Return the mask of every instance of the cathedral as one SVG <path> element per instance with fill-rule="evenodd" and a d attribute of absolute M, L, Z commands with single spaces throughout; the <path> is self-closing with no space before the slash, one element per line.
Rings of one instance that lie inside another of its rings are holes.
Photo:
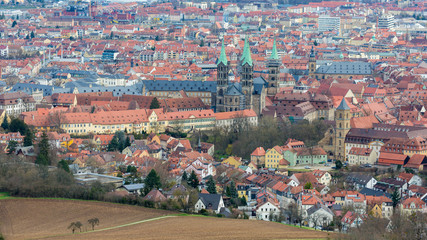
<path fill-rule="evenodd" d="M 267 63 L 268 71 L 268 76 L 267 80 L 261 77 L 254 78 L 253 74 L 254 70 L 254 67 L 250 49 L 247 37 L 245 39 L 243 52 L 240 61 L 241 72 L 240 73 L 240 82 L 232 82 L 230 81 L 232 73 L 225 51 L 224 40 L 222 42 L 221 52 L 217 64 L 217 87 L 215 103 L 215 112 L 226 112 L 237 111 L 247 109 L 253 109 L 259 116 L 265 106 L 265 100 L 266 96 L 273 96 L 279 91 L 279 69 L 281 64 L 278 56 L 275 39 L 273 47 L 272 53 Z"/>

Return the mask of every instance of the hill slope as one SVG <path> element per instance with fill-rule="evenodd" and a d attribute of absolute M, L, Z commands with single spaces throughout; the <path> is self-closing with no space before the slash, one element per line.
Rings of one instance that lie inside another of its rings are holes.
<path fill-rule="evenodd" d="M 223 238 L 228 239 L 281 239 L 328 238 L 328 233 L 301 229 L 271 222 L 213 218 L 193 216 L 167 216 L 175 213 L 166 211 L 150 209 L 140 207 L 98 202 L 66 200 L 36 199 L 9 199 L 0 201 L 0 230 L 7 239 L 126 239 L 192 239 L 196 238 L 213 239 Z M 71 222 L 78 221 L 86 225 L 82 228 L 90 230 L 87 220 L 96 216 L 100 221 L 100 225 L 95 228 L 99 231 L 70 235 L 71 231 L 67 228 Z"/>

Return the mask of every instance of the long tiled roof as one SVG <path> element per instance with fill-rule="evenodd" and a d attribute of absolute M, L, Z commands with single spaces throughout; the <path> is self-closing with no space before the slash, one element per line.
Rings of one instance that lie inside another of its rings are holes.
<path fill-rule="evenodd" d="M 176 91 L 183 90 L 187 92 L 193 92 L 197 91 L 204 92 L 212 92 L 212 93 L 216 92 L 216 82 L 214 81 L 179 81 L 157 80 L 145 80 L 147 81 L 143 81 L 143 83 L 148 91 Z"/>
<path fill-rule="evenodd" d="M 356 75 L 368 75 L 372 74 L 372 65 L 367 62 L 355 61 L 353 62 L 333 62 L 329 64 L 321 66 L 316 70 L 316 73 L 323 74 L 335 74 Z"/>

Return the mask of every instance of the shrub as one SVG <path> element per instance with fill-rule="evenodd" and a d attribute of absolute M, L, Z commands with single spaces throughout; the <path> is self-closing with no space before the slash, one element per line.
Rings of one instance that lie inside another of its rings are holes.
<path fill-rule="evenodd" d="M 207 216 L 209 216 L 209 212 L 205 209 L 201 209 L 199 213 L 202 215 Z"/>

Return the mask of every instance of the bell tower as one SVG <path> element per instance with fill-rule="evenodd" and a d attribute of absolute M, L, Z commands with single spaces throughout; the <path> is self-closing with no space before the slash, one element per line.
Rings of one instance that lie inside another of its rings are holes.
<path fill-rule="evenodd" d="M 274 39 L 273 47 L 272 52 L 267 64 L 268 70 L 269 71 L 268 78 L 268 82 L 267 95 L 270 96 L 274 96 L 278 93 L 279 89 L 279 80 L 280 72 L 279 68 L 281 64 L 280 63 L 279 57 L 277 51 L 276 43 L 276 39 Z"/>
<path fill-rule="evenodd" d="M 226 93 L 228 85 L 228 80 L 229 66 L 225 50 L 224 42 L 223 38 L 220 56 L 218 60 L 217 67 L 217 83 L 216 104 L 215 103 L 216 108 L 216 112 L 223 112 L 225 111 L 224 104 L 225 99 L 224 98 L 224 94 Z"/>
<path fill-rule="evenodd" d="M 246 36 L 245 41 L 243 53 L 241 59 L 241 64 L 242 68 L 241 77 L 240 81 L 242 86 L 242 91 L 245 97 L 245 109 L 253 109 L 253 93 L 254 89 L 253 82 L 253 62 L 251 57 L 251 53 L 247 37 Z"/>
<path fill-rule="evenodd" d="M 309 76 L 312 77 L 313 77 L 316 71 L 316 53 L 314 52 L 314 48 L 312 47 L 309 58 Z"/>
<path fill-rule="evenodd" d="M 336 122 L 335 129 L 336 127 L 335 136 L 335 159 L 343 162 L 347 160 L 346 158 L 345 139 L 347 134 L 351 128 L 350 124 L 351 116 L 350 108 L 346 102 L 344 97 L 335 112 L 335 124 Z"/>

